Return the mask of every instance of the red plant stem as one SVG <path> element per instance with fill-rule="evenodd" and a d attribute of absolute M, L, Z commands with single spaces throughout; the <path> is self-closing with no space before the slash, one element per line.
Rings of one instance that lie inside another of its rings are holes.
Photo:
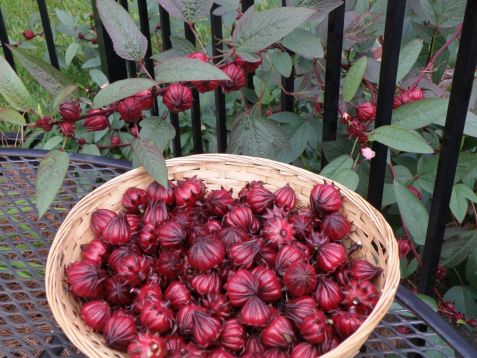
<path fill-rule="evenodd" d="M 109 145 L 98 146 L 99 149 L 109 149 L 122 147 L 126 147 L 131 145 L 131 143 L 123 143 L 125 144 Z"/>
<path fill-rule="evenodd" d="M 430 70 L 439 56 L 448 48 L 453 41 L 457 39 L 460 34 L 462 30 L 462 24 L 458 25 L 456 32 L 455 32 L 452 36 L 434 55 L 425 67 L 421 72 L 421 73 L 414 83 L 411 87 L 411 89 L 414 89 L 419 83 L 423 78 Z"/>
<path fill-rule="evenodd" d="M 411 239 L 410 240 L 411 236 L 404 222 L 402 220 L 402 225 L 405 235 L 409 241 L 410 242 L 411 250 L 417 261 L 420 267 L 422 264 L 422 260 L 413 243 Z"/>
<path fill-rule="evenodd" d="M 78 120 L 82 120 L 83 119 L 100 115 L 108 115 L 114 112 L 114 110 L 112 109 L 104 109 L 106 110 L 96 111 L 94 112 L 96 113 L 85 114 L 81 116 L 80 117 Z"/>

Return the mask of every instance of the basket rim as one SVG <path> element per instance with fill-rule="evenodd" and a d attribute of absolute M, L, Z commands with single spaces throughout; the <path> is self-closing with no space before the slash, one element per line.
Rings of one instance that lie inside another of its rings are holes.
<path fill-rule="evenodd" d="M 391 228 L 380 212 L 376 209 L 359 194 L 332 180 L 304 169 L 288 164 L 264 158 L 239 155 L 217 153 L 219 154 L 199 154 L 174 158 L 165 160 L 167 167 L 205 162 L 231 164 L 245 164 L 257 167 L 271 167 L 303 176 L 311 181 L 318 182 L 326 181 L 331 182 L 347 197 L 352 196 L 354 201 L 362 211 L 370 213 L 378 217 L 388 235 L 384 238 L 387 244 L 386 249 L 390 262 L 399 262 L 397 241 Z M 75 208 L 86 202 L 98 192 L 115 184 L 147 173 L 144 168 L 140 167 L 117 176 L 103 184 L 80 199 L 69 212 L 57 232 L 49 250 L 46 267 L 45 284 L 47 300 L 54 317 L 63 332 L 76 347 L 88 356 L 88 351 L 85 351 L 81 341 L 77 336 L 70 333 L 70 327 L 64 327 L 61 320 L 63 309 L 55 301 L 56 291 L 50 289 L 53 285 L 53 281 L 49 273 L 53 268 L 53 263 L 56 252 L 62 237 L 66 237 L 64 232 L 65 224 L 76 216 Z M 390 308 L 399 285 L 400 275 L 399 265 L 389 265 L 381 295 L 373 310 L 356 332 L 341 342 L 339 346 L 321 357 L 338 357 L 339 350 L 348 351 L 354 350 L 357 354 L 360 347 L 355 347 L 357 341 L 365 341 L 370 334 L 383 318 Z"/>

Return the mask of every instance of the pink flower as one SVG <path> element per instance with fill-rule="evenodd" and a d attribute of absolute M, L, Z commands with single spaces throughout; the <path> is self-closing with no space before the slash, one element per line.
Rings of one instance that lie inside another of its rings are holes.
<path fill-rule="evenodd" d="M 367 160 L 372 160 L 370 159 L 374 158 L 376 153 L 370 148 L 368 147 L 363 147 L 365 148 L 361 148 L 361 153 L 363 157 Z"/>

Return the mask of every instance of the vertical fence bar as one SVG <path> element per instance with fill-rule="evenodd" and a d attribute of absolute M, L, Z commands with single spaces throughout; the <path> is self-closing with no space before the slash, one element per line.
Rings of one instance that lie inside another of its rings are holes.
<path fill-rule="evenodd" d="M 253 89 L 254 87 L 253 82 L 254 72 L 250 72 L 252 73 L 248 73 L 247 76 L 245 86 L 248 88 Z M 242 4 L 242 12 L 244 12 L 249 8 L 254 5 L 254 0 L 241 0 Z"/>
<path fill-rule="evenodd" d="M 171 34 L 170 19 L 168 12 L 161 6 L 159 6 L 160 21 L 161 29 L 161 36 L 163 49 L 164 51 L 169 49 L 173 46 L 170 38 Z M 176 134 L 173 140 L 173 152 L 176 157 L 178 157 L 182 155 L 181 141 L 179 121 L 179 116 L 175 113 L 170 113 L 170 121 L 172 125 L 175 129 Z"/>
<path fill-rule="evenodd" d="M 281 81 L 282 87 L 286 90 L 281 92 L 281 111 L 293 112 L 294 106 L 294 98 L 292 95 L 286 94 L 294 91 L 294 86 L 295 74 L 294 67 L 292 64 L 292 69 L 291 73 L 289 77 L 281 77 Z M 282 6 L 286 8 L 286 0 L 282 0 Z M 290 51 L 287 52 L 291 55 L 294 54 Z"/>
<path fill-rule="evenodd" d="M 47 43 L 47 47 L 50 59 L 50 63 L 56 68 L 59 69 L 59 64 L 57 55 L 52 31 L 47 8 L 45 0 L 37 0 L 38 7 L 39 9 L 40 15 L 45 37 Z"/>
<path fill-rule="evenodd" d="M 200 99 L 199 92 L 195 89 L 192 89 L 193 99 L 193 105 L 191 111 L 192 127 L 192 131 L 193 147 L 194 153 L 203 153 L 201 126 Z M 195 45 L 196 41 L 194 33 L 191 27 L 193 24 L 184 23 L 185 38 Z"/>
<path fill-rule="evenodd" d="M 220 85 L 215 91 L 215 100 L 216 122 L 217 146 L 218 152 L 225 153 L 227 146 L 226 110 L 225 95 Z M 222 20 L 220 16 L 215 16 L 213 13 L 218 6 L 217 4 L 213 4 L 211 11 L 211 25 L 212 47 L 213 60 L 216 65 L 222 58 L 223 45 L 221 41 L 223 37 L 222 28 Z"/>
<path fill-rule="evenodd" d="M 128 77 L 132 77 L 133 78 L 137 77 L 137 70 L 135 61 L 131 61 L 127 60 L 126 62 L 128 70 Z M 119 0 L 120 5 L 127 11 L 129 11 L 128 0 Z"/>
<path fill-rule="evenodd" d="M 419 291 L 432 296 L 435 282 L 435 276 L 440 257 L 446 223 L 448 222 L 449 203 L 459 155 L 460 145 L 467 114 L 477 60 L 477 1 L 469 0 L 466 7 L 460 43 L 457 56 L 443 137 L 430 213 L 425 245 L 422 258 L 423 264 L 421 269 L 418 287 Z"/>
<path fill-rule="evenodd" d="M 380 72 L 375 125 L 376 128 L 381 126 L 390 124 L 392 116 L 392 107 L 395 89 L 397 72 L 399 57 L 406 0 L 394 0 L 388 2 L 387 6 L 385 27 L 382 60 Z M 387 146 L 374 141 L 373 148 L 376 154 L 371 163 L 368 196 L 368 200 L 376 209 L 380 210 L 382 202 L 388 150 Z"/>
<path fill-rule="evenodd" d="M 322 142 L 336 140 L 339 97 L 341 70 L 342 48 L 344 23 L 345 5 L 344 3 L 329 13 L 327 37 L 326 62 L 325 79 L 324 108 L 323 123 Z M 322 167 L 326 160 L 322 154 Z"/>
<path fill-rule="evenodd" d="M 96 6 L 96 0 L 91 0 L 93 11 L 97 36 L 98 46 L 101 60 L 102 70 L 108 77 L 109 81 L 112 82 L 127 78 L 127 74 L 126 61 L 118 56 L 114 51 L 112 41 L 101 22 L 100 16 Z"/>
<path fill-rule="evenodd" d="M 4 54 L 4 56 L 7 61 L 14 70 L 16 70 L 16 68 L 13 55 L 11 51 L 8 47 L 9 41 L 6 25 L 1 8 L 0 9 L 0 38 L 1 44 Z"/>

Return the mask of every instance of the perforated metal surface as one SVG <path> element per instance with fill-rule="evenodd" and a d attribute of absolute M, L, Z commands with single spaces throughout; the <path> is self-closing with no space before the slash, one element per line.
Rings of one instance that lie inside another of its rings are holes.
<path fill-rule="evenodd" d="M 44 290 L 44 271 L 49 247 L 59 226 L 69 209 L 84 195 L 108 180 L 128 170 L 127 163 L 118 161 L 107 161 L 102 158 L 83 156 L 73 156 L 67 176 L 61 192 L 46 215 L 38 222 L 34 203 L 35 183 L 35 175 L 40 159 L 37 152 L 26 152 L 16 155 L 0 155 L 0 357 L 55 357 L 59 356 L 82 357 L 58 328 L 49 309 Z M 391 355 L 402 358 L 411 352 L 425 357 L 438 353 L 442 356 L 454 356 L 453 351 L 439 336 L 430 329 L 423 333 L 417 327 L 425 323 L 410 311 L 401 307 L 398 302 L 371 336 L 359 356 L 364 357 L 379 357 Z M 418 344 L 419 339 L 425 342 L 424 347 Z"/>

